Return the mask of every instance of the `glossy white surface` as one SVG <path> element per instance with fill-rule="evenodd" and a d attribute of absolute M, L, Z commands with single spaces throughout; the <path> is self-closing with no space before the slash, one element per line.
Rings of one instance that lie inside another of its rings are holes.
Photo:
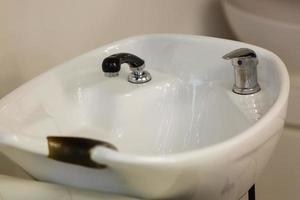
<path fill-rule="evenodd" d="M 38 179 L 80 187 L 146 198 L 190 198 L 195 197 L 209 200 L 230 199 L 237 199 L 243 195 L 255 181 L 269 158 L 280 135 L 284 122 L 289 86 L 288 76 L 284 65 L 278 57 L 266 50 L 243 43 L 206 37 L 179 35 L 152 35 L 126 39 L 95 50 L 55 68 L 27 83 L 0 101 L 0 127 L 1 151 Z M 92 169 L 58 162 L 47 158 L 48 151 L 46 139 L 47 135 L 63 135 L 82 136 L 107 141 L 118 147 L 119 153 L 98 147 L 91 152 L 92 159 L 97 162 L 106 164 L 110 167 L 105 170 Z M 256 51 L 259 59 L 258 73 L 262 91 L 254 95 L 246 96 L 237 95 L 231 92 L 233 81 L 233 70 L 230 63 L 223 60 L 222 56 L 230 51 L 242 47 L 247 47 Z M 153 80 L 143 85 L 136 85 L 127 82 L 128 69 L 124 66 L 118 78 L 105 78 L 100 69 L 101 60 L 112 53 L 125 52 L 136 54 L 146 61 L 146 69 L 152 74 Z"/>

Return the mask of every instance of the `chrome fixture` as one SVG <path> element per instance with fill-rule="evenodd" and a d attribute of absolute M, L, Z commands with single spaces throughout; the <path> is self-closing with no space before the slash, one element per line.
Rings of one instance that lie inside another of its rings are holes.
<path fill-rule="evenodd" d="M 151 80 L 151 76 L 150 73 L 144 70 L 145 66 L 145 61 L 140 58 L 132 54 L 126 53 L 117 53 L 119 54 L 114 54 L 104 59 L 102 63 L 102 70 L 107 77 L 115 77 L 119 75 L 119 72 L 121 68 L 121 64 L 125 63 L 129 65 L 130 70 L 133 71 L 129 74 L 128 78 L 128 81 L 132 83 L 139 84 L 147 82 Z"/>
<path fill-rule="evenodd" d="M 235 82 L 233 86 L 233 92 L 238 93 L 236 94 L 246 95 L 253 94 L 261 90 L 257 80 L 257 68 L 258 60 L 256 54 L 253 50 L 246 48 L 241 48 L 233 51 L 223 56 L 223 59 L 230 60 L 232 61 L 232 65 L 234 66 L 234 76 Z"/>

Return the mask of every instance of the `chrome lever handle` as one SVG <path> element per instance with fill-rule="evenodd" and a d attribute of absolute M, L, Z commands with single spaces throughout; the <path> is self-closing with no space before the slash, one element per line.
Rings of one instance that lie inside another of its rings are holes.
<path fill-rule="evenodd" d="M 232 61 L 232 64 L 234 68 L 234 79 L 233 92 L 238 93 L 236 94 L 246 95 L 253 94 L 261 90 L 257 80 L 257 71 L 258 59 L 256 54 L 253 50 L 246 48 L 241 48 L 233 51 L 223 56 L 223 59 L 230 60 Z"/>

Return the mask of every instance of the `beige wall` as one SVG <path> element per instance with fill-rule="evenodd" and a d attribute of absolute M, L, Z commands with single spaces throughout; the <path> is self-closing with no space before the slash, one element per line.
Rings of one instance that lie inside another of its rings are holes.
<path fill-rule="evenodd" d="M 198 34 L 222 37 L 231 37 L 230 32 L 225 22 L 221 8 L 218 0 L 25 0 L 0 0 L 0 97 L 7 93 L 25 81 L 30 79 L 42 72 L 58 64 L 92 49 L 114 40 L 137 34 L 164 32 Z"/>

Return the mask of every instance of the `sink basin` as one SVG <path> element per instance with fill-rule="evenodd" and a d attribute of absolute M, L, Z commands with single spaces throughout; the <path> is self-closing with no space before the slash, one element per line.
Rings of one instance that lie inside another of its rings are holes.
<path fill-rule="evenodd" d="M 254 184 L 270 157 L 280 136 L 284 124 L 289 90 L 289 79 L 284 63 L 274 54 L 259 47 L 239 42 L 200 36 L 163 34 L 133 37 L 104 46 L 56 67 L 21 86 L 0 101 L 0 133 L 1 151 L 37 179 L 78 187 L 150 199 L 170 199 L 178 198 L 185 199 L 228 200 L 239 199 Z M 50 159 L 47 136 L 67 136 L 87 138 L 104 141 L 114 145 L 119 151 L 97 146 L 89 152 L 92 161 L 107 166 L 97 169 Z M 258 75 L 261 91 L 251 95 L 239 95 L 231 92 L 234 78 L 231 63 L 222 59 L 223 55 L 235 49 L 244 47 L 256 51 L 259 60 Z M 145 60 L 146 69 L 152 74 L 152 81 L 142 84 L 132 84 L 127 81 L 128 67 L 122 67 L 119 77 L 108 78 L 104 76 L 100 69 L 102 60 L 113 53 L 125 52 L 137 55 Z"/>

